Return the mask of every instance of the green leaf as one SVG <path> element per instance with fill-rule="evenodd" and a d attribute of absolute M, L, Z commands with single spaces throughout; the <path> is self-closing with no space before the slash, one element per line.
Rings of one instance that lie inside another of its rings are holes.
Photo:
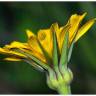
<path fill-rule="evenodd" d="M 66 65 L 67 65 L 68 55 L 68 46 L 69 34 L 68 30 L 66 30 L 63 42 L 61 55 L 60 62 L 60 67 L 62 67 Z"/>

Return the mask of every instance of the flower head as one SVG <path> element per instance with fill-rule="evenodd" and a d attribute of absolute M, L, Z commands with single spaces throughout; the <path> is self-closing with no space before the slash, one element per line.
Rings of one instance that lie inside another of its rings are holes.
<path fill-rule="evenodd" d="M 42 62 L 47 64 L 47 65 L 51 67 L 53 55 L 53 51 L 54 49 L 53 44 L 54 46 L 53 41 L 53 34 L 55 31 L 56 37 L 58 48 L 58 52 L 60 56 L 59 57 L 61 56 L 63 43 L 64 42 L 65 34 L 67 33 L 69 34 L 68 39 L 68 47 L 69 49 L 72 44 L 72 43 L 77 41 L 83 34 L 87 32 L 90 27 L 94 24 L 95 20 L 96 19 L 92 19 L 88 21 L 82 26 L 80 26 L 81 23 L 86 14 L 85 12 L 84 14 L 80 15 L 75 14 L 71 16 L 66 25 L 61 27 L 56 23 L 52 24 L 52 26 L 48 29 L 43 29 L 39 30 L 37 35 L 36 35 L 32 32 L 30 30 L 26 30 L 27 35 L 28 39 L 27 43 L 23 43 L 15 41 L 8 45 L 6 45 L 2 48 L 0 48 L 0 53 L 3 54 L 7 55 L 9 57 L 5 58 L 5 60 L 14 61 L 18 61 L 20 60 L 29 58 L 28 56 L 23 53 L 24 52 L 33 56 Z M 48 64 L 49 63 L 49 59 L 51 63 L 51 64 Z M 18 52 L 18 51 L 22 51 L 23 52 Z M 36 62 L 33 60 L 32 60 L 32 61 Z M 45 55 L 46 52 L 46 57 Z"/>
<path fill-rule="evenodd" d="M 62 82 L 62 74 L 63 74 L 65 82 L 67 82 L 68 84 L 70 77 L 70 72 L 69 68 L 67 71 L 67 63 L 69 62 L 72 50 L 74 43 L 80 39 L 91 27 L 95 22 L 95 19 L 92 19 L 88 21 L 83 25 L 81 27 L 81 23 L 84 18 L 86 14 L 87 13 L 85 13 L 81 15 L 75 14 L 70 17 L 66 25 L 59 27 L 58 23 L 56 23 L 52 24 L 50 28 L 46 29 L 42 29 L 38 31 L 37 35 L 30 31 L 31 30 L 26 30 L 27 35 L 28 39 L 26 43 L 22 43 L 17 41 L 15 41 L 8 45 L 6 45 L 2 48 L 0 48 L 0 53 L 6 55 L 6 56 L 5 60 L 14 61 L 20 61 L 22 60 L 27 62 L 36 68 L 39 68 L 47 70 L 49 73 L 49 77 L 48 77 L 50 80 L 48 80 L 48 82 L 49 86 L 54 87 L 56 87 L 57 81 L 56 82 L 53 79 L 58 77 L 59 75 L 59 78 Z M 52 79 L 54 81 L 50 81 Z M 53 83 L 55 82 L 55 86 Z M 54 75 L 55 73 L 56 75 L 56 76 Z M 66 73 L 67 75 L 64 74 Z M 66 78 L 67 76 L 67 80 Z M 72 76 L 72 73 L 71 74 Z"/>

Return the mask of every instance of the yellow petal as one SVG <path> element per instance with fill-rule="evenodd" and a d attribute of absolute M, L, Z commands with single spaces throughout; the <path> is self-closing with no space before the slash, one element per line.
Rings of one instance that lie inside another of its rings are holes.
<path fill-rule="evenodd" d="M 61 40 L 60 42 L 61 38 L 60 40 L 60 33 L 62 29 L 62 26 L 60 29 L 58 23 L 54 23 L 54 25 L 53 23 L 50 29 L 51 31 L 51 35 L 53 31 L 56 33 L 57 40 L 58 44 L 59 50 L 60 51 Z M 52 46 L 53 48 L 53 43 Z M 53 41 L 52 40 L 52 42 L 53 42 Z"/>
<path fill-rule="evenodd" d="M 0 53 L 6 53 L 6 51 L 2 48 L 0 48 Z"/>
<path fill-rule="evenodd" d="M 31 31 L 27 29 L 26 32 L 26 33 L 28 37 L 29 38 L 33 36 L 35 36 L 35 34 Z"/>
<path fill-rule="evenodd" d="M 0 53 L 4 54 L 15 55 L 23 57 L 27 57 L 26 56 L 20 53 L 16 52 L 12 50 L 13 48 L 22 49 L 30 49 L 27 43 L 23 43 L 15 41 L 14 41 L 10 44 L 6 45 L 2 48 L 0 48 Z"/>
<path fill-rule="evenodd" d="M 38 39 L 46 52 L 48 53 L 51 58 L 52 56 L 52 45 L 53 47 L 52 42 L 53 44 L 52 39 L 52 33 L 50 29 L 43 29 L 39 31 L 38 34 Z"/>
<path fill-rule="evenodd" d="M 70 25 L 66 24 L 65 26 L 59 28 L 58 23 L 55 23 L 51 26 L 54 27 L 53 30 L 54 31 L 56 32 L 57 40 L 59 48 L 60 54 L 61 52 L 62 46 L 65 34 L 65 33 L 69 28 Z"/>
<path fill-rule="evenodd" d="M 28 37 L 28 43 L 30 47 L 32 55 L 38 58 L 43 61 L 46 61 L 43 59 L 43 55 L 42 51 L 39 46 L 36 35 L 31 31 L 30 30 L 26 30 L 26 33 Z"/>
<path fill-rule="evenodd" d="M 85 13 L 81 15 L 79 15 L 75 14 L 70 17 L 69 22 L 68 22 L 71 26 L 69 30 L 69 41 L 71 42 L 75 35 L 81 22 L 85 16 L 87 14 Z"/>
<path fill-rule="evenodd" d="M 22 43 L 17 41 L 13 41 L 10 45 L 5 45 L 4 49 L 5 48 L 9 48 L 7 49 L 16 48 L 24 48 L 28 49 L 27 43 Z"/>
<path fill-rule="evenodd" d="M 31 36 L 28 41 L 29 47 L 30 45 L 31 53 L 31 54 L 44 62 L 46 61 L 44 57 L 43 53 L 38 43 L 36 36 Z"/>
<path fill-rule="evenodd" d="M 75 39 L 75 43 L 82 35 L 84 35 L 95 22 L 95 19 L 92 19 L 87 22 L 79 29 Z"/>
<path fill-rule="evenodd" d="M 61 31 L 60 29 L 60 36 L 59 34 L 60 40 L 60 54 L 61 52 L 63 43 L 66 31 L 67 32 L 69 32 L 70 25 L 65 25 L 64 28 L 63 26 Z"/>
<path fill-rule="evenodd" d="M 53 23 L 51 27 L 54 29 L 52 31 L 56 32 L 57 39 L 59 39 L 60 29 L 62 30 L 62 28 L 59 29 L 59 27 L 58 23 L 54 23 L 54 25 Z"/>
<path fill-rule="evenodd" d="M 26 58 L 26 56 L 20 53 L 13 51 L 10 50 L 5 48 L 0 48 L 0 53 L 3 54 L 9 55 L 13 55 L 14 57 L 17 56 L 21 57 Z"/>
<path fill-rule="evenodd" d="M 4 58 L 4 60 L 11 61 L 21 61 L 21 59 L 10 57 L 6 58 Z"/>

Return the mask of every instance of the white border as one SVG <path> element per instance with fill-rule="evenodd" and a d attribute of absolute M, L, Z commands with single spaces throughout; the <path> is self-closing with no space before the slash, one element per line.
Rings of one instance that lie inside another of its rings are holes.
<path fill-rule="evenodd" d="M 13 1 L 11 2 L 16 1 L 27 1 L 25 2 L 29 1 L 40 2 L 46 1 L 53 2 L 59 1 L 57 2 L 62 1 L 65 2 L 63 1 L 67 2 L 69 1 L 76 2 L 82 2 L 80 1 L 87 2 L 91 2 L 96 1 L 96 0 L 0 0 L 0 2 L 3 1 L 9 1 L 9 2 Z"/>
<path fill-rule="evenodd" d="M 92 96 L 96 96 L 95 94 L 93 95 L 88 95 L 90 94 L 86 95 L 58 95 L 60 94 L 56 95 L 50 95 L 52 94 L 46 95 L 42 95 L 44 94 L 40 95 L 39 94 L 37 95 L 29 95 L 31 94 L 27 95 L 22 94 L 24 95 L 20 94 L 22 95 L 15 95 L 13 94 L 9 95 L 7 94 L 7 96 Z M 6 95 L 0 95 L 1 96 L 6 96 Z"/>

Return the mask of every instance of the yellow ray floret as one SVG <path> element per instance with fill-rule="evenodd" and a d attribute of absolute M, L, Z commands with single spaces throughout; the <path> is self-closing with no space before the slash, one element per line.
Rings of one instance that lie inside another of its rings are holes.
<path fill-rule="evenodd" d="M 85 13 L 81 15 L 79 15 L 75 14 L 71 16 L 68 22 L 71 26 L 69 30 L 69 42 L 73 42 L 72 41 L 76 33 L 77 32 L 81 22 L 85 16 L 87 14 Z"/>
<path fill-rule="evenodd" d="M 27 28 L 26 33 L 28 38 L 33 37 L 31 36 L 35 36 L 33 32 L 28 29 Z"/>
<path fill-rule="evenodd" d="M 88 31 L 90 27 L 94 24 L 96 19 L 92 19 L 90 20 L 83 25 L 78 31 L 75 39 L 75 42 L 83 35 Z"/>
<path fill-rule="evenodd" d="M 0 48 L 0 53 L 8 55 L 6 54 L 10 55 L 17 56 L 19 56 L 23 58 L 27 57 L 26 56 L 20 53 L 10 50 L 6 48 Z"/>
<path fill-rule="evenodd" d="M 4 58 L 4 60 L 9 61 L 21 61 L 21 59 L 13 57 L 7 57 L 9 58 Z"/>
<path fill-rule="evenodd" d="M 10 45 L 6 45 L 3 47 L 8 49 L 15 48 L 21 48 L 28 49 L 28 44 L 26 43 L 22 43 L 17 41 L 13 41 Z"/>
<path fill-rule="evenodd" d="M 52 52 L 53 44 L 53 40 L 52 33 L 50 29 L 42 29 L 44 30 L 40 30 L 38 33 L 38 39 L 41 44 L 46 52 L 48 53 L 51 58 L 52 58 Z"/>
<path fill-rule="evenodd" d="M 38 41 L 36 35 L 30 31 L 28 31 L 27 34 L 29 34 L 28 37 L 29 35 L 28 42 L 29 47 L 30 45 L 31 54 L 36 57 L 43 61 L 44 62 L 46 62 L 46 60 L 42 51 L 38 43 Z M 30 33 L 28 33 L 28 32 L 29 32 Z"/>

